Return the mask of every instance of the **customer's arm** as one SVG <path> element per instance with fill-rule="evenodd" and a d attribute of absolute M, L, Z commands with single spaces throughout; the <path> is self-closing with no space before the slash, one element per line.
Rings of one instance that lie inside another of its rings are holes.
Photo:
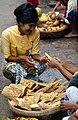
<path fill-rule="evenodd" d="M 78 108 L 78 104 L 75 103 L 70 101 L 62 101 L 60 105 L 61 110 L 77 110 Z"/>
<path fill-rule="evenodd" d="M 73 74 L 78 71 L 78 68 L 62 60 L 56 57 L 55 59 L 67 70 L 71 73 Z"/>
<path fill-rule="evenodd" d="M 50 59 L 52 60 L 47 59 L 48 64 L 50 67 L 58 69 L 66 79 L 70 80 L 73 76 L 70 72 L 66 69 L 54 58 Z"/>
<path fill-rule="evenodd" d="M 78 108 L 69 118 L 68 120 L 78 120 Z"/>
<path fill-rule="evenodd" d="M 70 72 L 74 74 L 74 73 L 78 71 L 78 68 L 70 64 L 66 63 L 65 64 L 64 62 L 63 67 L 69 71 Z"/>

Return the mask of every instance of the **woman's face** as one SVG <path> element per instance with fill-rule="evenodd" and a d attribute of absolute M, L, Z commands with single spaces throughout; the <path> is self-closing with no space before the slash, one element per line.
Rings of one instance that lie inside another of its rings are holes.
<path fill-rule="evenodd" d="M 28 24 L 19 23 L 18 28 L 19 26 L 19 30 L 22 36 L 23 35 L 27 35 L 31 34 L 31 32 L 35 29 L 36 25 L 35 23 L 28 23 L 30 24 L 26 23 Z"/>

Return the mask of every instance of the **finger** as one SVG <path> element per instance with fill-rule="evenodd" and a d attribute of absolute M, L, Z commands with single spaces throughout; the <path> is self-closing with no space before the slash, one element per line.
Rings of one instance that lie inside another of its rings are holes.
<path fill-rule="evenodd" d="M 61 62 L 61 60 L 57 57 L 53 57 L 59 62 Z"/>
<path fill-rule="evenodd" d="M 28 60 L 32 62 L 34 62 L 34 60 L 29 57 Z"/>
<path fill-rule="evenodd" d="M 27 66 L 34 67 L 34 66 L 35 65 L 30 62 L 26 62 Z"/>
<path fill-rule="evenodd" d="M 66 108 L 64 106 L 60 106 L 60 109 L 64 110 Z"/>
<path fill-rule="evenodd" d="M 65 109 L 61 109 L 61 111 L 65 111 Z"/>

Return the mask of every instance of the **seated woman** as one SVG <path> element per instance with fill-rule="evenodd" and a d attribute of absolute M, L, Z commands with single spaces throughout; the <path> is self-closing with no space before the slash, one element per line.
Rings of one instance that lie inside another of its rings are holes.
<path fill-rule="evenodd" d="M 1 37 L 1 42 L 2 52 L 7 63 L 3 70 L 3 73 L 5 77 L 9 79 L 14 83 L 18 83 L 21 79 L 25 77 L 31 79 L 37 80 L 38 82 L 38 75 L 42 73 L 45 69 L 46 68 L 46 64 L 42 64 L 42 63 L 46 63 L 46 61 L 45 57 L 41 57 L 39 53 L 39 48 L 40 34 L 37 28 L 36 27 L 38 21 L 38 17 L 37 12 L 33 5 L 32 5 L 28 3 L 25 3 L 19 6 L 14 10 L 14 14 L 16 17 L 17 25 L 12 26 L 3 31 Z"/>

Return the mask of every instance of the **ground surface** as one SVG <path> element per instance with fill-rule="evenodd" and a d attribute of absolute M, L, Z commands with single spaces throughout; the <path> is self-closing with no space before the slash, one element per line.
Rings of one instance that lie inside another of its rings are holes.
<path fill-rule="evenodd" d="M 61 58 L 78 67 L 78 43 L 76 37 L 75 39 L 71 38 L 72 39 L 59 38 L 61 39 L 41 40 L 40 41 L 40 52 L 43 56 L 46 50 L 51 56 L 56 56 Z M 25 2 L 25 0 L 0 0 L 0 34 L 1 36 L 1 32 L 6 28 L 10 26 L 15 24 L 15 18 L 13 14 L 13 10 L 16 9 L 14 8 L 20 4 Z M 3 77 L 2 70 L 2 68 L 4 64 L 4 60 L 3 56 L 0 51 L 0 115 L 5 115 L 9 117 L 17 116 L 16 115 L 16 114 L 12 112 L 9 108 L 7 101 L 7 100 L 3 95 L 2 97 L 1 92 L 3 88 L 3 87 L 10 84 L 10 81 Z M 40 78 L 46 81 L 49 81 L 52 77 L 57 76 L 58 78 L 58 74 L 54 72 L 52 72 L 52 69 L 48 69 L 47 71 L 43 73 L 44 74 L 40 76 Z M 60 113 L 56 114 L 50 118 L 50 117 L 49 115 L 50 120 L 61 120 L 62 118 Z M 47 12 L 52 9 L 48 7 L 45 4 L 44 8 L 42 4 L 41 6 L 43 10 L 43 12 L 47 13 Z M 46 120 L 47 118 L 40 118 L 40 120 L 42 119 Z M 63 77 L 62 79 L 64 80 Z M 1 43 L 0 45 L 1 47 Z M 61 75 L 60 76 L 61 78 Z"/>

